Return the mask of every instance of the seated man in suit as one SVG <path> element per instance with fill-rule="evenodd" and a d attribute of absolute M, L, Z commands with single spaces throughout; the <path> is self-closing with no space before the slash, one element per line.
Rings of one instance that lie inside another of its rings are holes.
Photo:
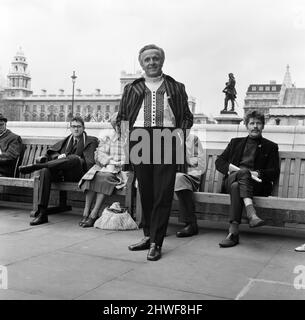
<path fill-rule="evenodd" d="M 37 161 L 40 163 L 19 167 L 19 171 L 24 174 L 39 170 L 40 179 L 38 211 L 36 216 L 30 223 L 30 225 L 38 225 L 48 222 L 47 208 L 49 200 L 51 184 L 52 181 L 66 181 L 75 182 L 79 181 L 86 171 L 90 169 L 94 164 L 94 152 L 98 145 L 98 140 L 96 137 L 88 136 L 84 130 L 84 120 L 80 117 L 73 117 L 70 124 L 71 135 L 60 141 L 47 150 L 46 154 Z"/>
<path fill-rule="evenodd" d="M 189 134 L 186 139 L 186 156 L 187 164 L 186 173 L 178 172 L 176 173 L 175 188 L 175 194 L 178 198 L 179 202 L 179 221 L 186 225 L 176 233 L 176 237 L 189 237 L 197 234 L 198 230 L 196 214 L 194 212 L 193 192 L 198 191 L 201 180 L 201 175 L 205 172 L 206 166 L 206 156 L 201 143 L 198 137 L 192 134 Z"/>
<path fill-rule="evenodd" d="M 5 176 L 10 177 L 14 176 L 14 169 L 16 165 L 16 161 L 22 152 L 22 141 L 20 136 L 15 134 L 9 130 L 8 130 L 6 126 L 7 122 L 7 118 L 5 118 L 0 112 L 0 176 Z"/>
<path fill-rule="evenodd" d="M 220 247 L 231 247 L 239 244 L 239 236 L 238 227 L 241 221 L 243 206 L 245 206 L 246 212 L 250 227 L 257 227 L 263 225 L 264 221 L 257 216 L 252 200 L 253 196 L 270 196 L 274 182 L 278 177 L 280 172 L 279 161 L 278 145 L 273 142 L 262 137 L 265 121 L 264 115 L 256 111 L 250 111 L 245 118 L 245 124 L 248 131 L 248 136 L 240 138 L 233 138 L 223 152 L 217 159 L 215 163 L 217 170 L 224 174 L 223 187 L 224 191 L 230 194 L 231 202 L 229 214 L 230 226 L 228 235 L 224 240 L 219 243 Z"/>

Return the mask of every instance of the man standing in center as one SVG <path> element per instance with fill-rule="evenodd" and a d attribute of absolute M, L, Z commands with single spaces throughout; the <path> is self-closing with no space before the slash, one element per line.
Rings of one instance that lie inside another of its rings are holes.
<path fill-rule="evenodd" d="M 143 47 L 139 52 L 139 62 L 144 72 L 144 76 L 127 85 L 124 90 L 121 101 L 117 121 L 118 126 L 121 127 L 123 121 L 128 122 L 129 129 L 142 128 L 148 131 L 152 139 L 154 130 L 158 130 L 166 128 L 173 129 L 178 128 L 183 130 L 191 128 L 193 123 L 193 116 L 189 109 L 188 102 L 188 98 L 183 84 L 176 81 L 169 76 L 162 73 L 162 69 L 165 57 L 163 49 L 151 44 Z M 129 250 L 133 251 L 149 249 L 147 259 L 153 261 L 161 259 L 161 249 L 166 232 L 172 204 L 177 166 L 175 163 L 169 164 L 158 164 L 151 162 L 147 164 L 142 163 L 134 165 L 137 178 L 143 212 L 142 217 L 142 223 L 144 234 L 144 238 L 138 243 L 129 246 Z M 151 139 L 150 146 L 153 144 Z"/>

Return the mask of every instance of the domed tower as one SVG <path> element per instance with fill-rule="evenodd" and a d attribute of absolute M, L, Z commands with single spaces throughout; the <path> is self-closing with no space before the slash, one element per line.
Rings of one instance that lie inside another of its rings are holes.
<path fill-rule="evenodd" d="M 30 96 L 32 94 L 31 87 L 31 78 L 29 73 L 27 70 L 28 65 L 25 56 L 20 46 L 18 51 L 14 57 L 11 63 L 11 69 L 7 77 L 8 81 L 8 85 L 5 91 L 7 96 L 12 97 L 17 97 L 17 98 Z"/>

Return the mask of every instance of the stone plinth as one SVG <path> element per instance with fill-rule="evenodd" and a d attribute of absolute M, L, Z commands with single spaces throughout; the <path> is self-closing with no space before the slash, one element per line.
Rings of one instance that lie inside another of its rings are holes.
<path fill-rule="evenodd" d="M 216 120 L 218 124 L 240 124 L 240 123 L 242 120 L 242 118 L 238 116 L 237 112 L 233 111 L 221 111 L 219 116 L 215 117 Z"/>

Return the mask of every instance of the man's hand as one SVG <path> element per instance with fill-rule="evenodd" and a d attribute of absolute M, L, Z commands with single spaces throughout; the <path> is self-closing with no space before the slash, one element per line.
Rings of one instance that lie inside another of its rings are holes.
<path fill-rule="evenodd" d="M 66 158 L 66 154 L 64 153 L 65 154 L 61 154 L 57 157 L 59 158 L 57 159 Z"/>

